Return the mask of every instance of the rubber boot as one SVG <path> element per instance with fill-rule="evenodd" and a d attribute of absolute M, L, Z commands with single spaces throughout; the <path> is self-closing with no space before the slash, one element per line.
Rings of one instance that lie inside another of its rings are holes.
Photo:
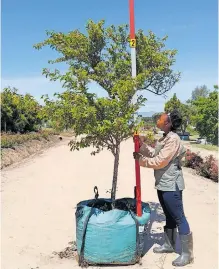
<path fill-rule="evenodd" d="M 153 250 L 154 253 L 171 253 L 175 252 L 176 235 L 176 228 L 172 229 L 167 229 L 169 228 L 164 227 L 164 239 L 165 241 L 163 245 L 158 247 L 155 247 Z"/>
<path fill-rule="evenodd" d="M 190 234 L 186 235 L 180 235 L 180 238 L 182 250 L 181 254 L 177 259 L 172 262 L 172 265 L 176 267 L 181 267 L 191 263 L 193 263 L 194 259 L 193 252 L 193 237 L 191 232 Z"/>

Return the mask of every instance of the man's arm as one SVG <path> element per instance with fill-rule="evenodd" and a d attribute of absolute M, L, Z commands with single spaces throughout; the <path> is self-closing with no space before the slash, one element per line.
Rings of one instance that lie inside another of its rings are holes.
<path fill-rule="evenodd" d="M 158 155 L 152 158 L 148 157 L 141 157 L 139 160 L 140 167 L 141 166 L 155 169 L 156 170 L 166 167 L 176 154 L 179 149 L 180 145 L 180 141 L 175 137 L 170 137 L 167 141 L 163 148 L 160 151 Z"/>
<path fill-rule="evenodd" d="M 140 148 L 140 152 L 144 157 L 148 157 L 152 158 L 154 155 L 155 150 L 151 147 L 143 143 L 141 147 Z"/>

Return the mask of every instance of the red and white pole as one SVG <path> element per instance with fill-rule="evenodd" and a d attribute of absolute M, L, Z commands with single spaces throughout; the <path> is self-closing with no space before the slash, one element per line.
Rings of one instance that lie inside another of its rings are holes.
<path fill-rule="evenodd" d="M 134 0 L 129 0 L 130 23 L 130 37 L 131 57 L 132 77 L 135 78 L 136 76 L 136 47 L 135 28 L 134 9 Z M 135 159 L 135 164 L 136 184 L 135 192 L 136 196 L 136 212 L 137 216 L 142 216 L 142 212 L 141 195 L 141 189 L 140 172 L 140 168 L 139 161 Z M 134 135 L 134 148 L 135 152 L 139 152 L 140 145 L 139 144 L 139 134 L 136 132 Z"/>
<path fill-rule="evenodd" d="M 134 9 L 134 0 L 129 0 L 129 4 L 130 20 L 130 39 L 131 55 L 132 73 L 132 77 L 135 78 L 136 76 L 136 47 L 135 30 L 135 26 Z"/>

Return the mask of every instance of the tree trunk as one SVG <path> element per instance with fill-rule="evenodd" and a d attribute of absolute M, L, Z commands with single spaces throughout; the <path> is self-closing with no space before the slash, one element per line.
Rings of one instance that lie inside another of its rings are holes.
<path fill-rule="evenodd" d="M 187 124 L 184 124 L 183 127 L 183 134 L 184 136 L 187 128 Z"/>
<path fill-rule="evenodd" d="M 4 124 L 5 134 L 7 131 L 7 124 L 5 120 Z"/>
<path fill-rule="evenodd" d="M 113 179 L 112 184 L 111 197 L 113 203 L 116 197 L 116 191 L 117 185 L 118 173 L 119 161 L 120 149 L 120 145 L 118 145 L 115 152 L 114 159 L 114 164 Z"/>
<path fill-rule="evenodd" d="M 185 133 L 185 128 L 182 123 L 181 128 L 182 135 L 186 134 Z"/>
<path fill-rule="evenodd" d="M 184 129 L 182 125 L 181 128 L 182 135 L 184 135 Z"/>

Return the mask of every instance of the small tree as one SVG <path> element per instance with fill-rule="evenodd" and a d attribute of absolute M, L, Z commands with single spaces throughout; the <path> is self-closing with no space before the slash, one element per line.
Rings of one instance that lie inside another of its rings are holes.
<path fill-rule="evenodd" d="M 184 104 L 180 102 L 180 101 L 177 97 L 175 93 L 174 95 L 170 100 L 166 102 L 165 107 L 165 112 L 168 113 L 172 112 L 175 109 L 177 109 L 180 113 L 182 117 L 182 121 L 181 130 L 183 134 L 185 133 L 188 126 L 190 122 L 191 114 L 191 108 L 188 104 Z"/>
<path fill-rule="evenodd" d="M 120 148 L 121 142 L 130 137 L 138 123 L 133 117 L 137 110 L 144 104 L 145 100 L 141 94 L 141 91 L 148 90 L 160 96 L 171 89 L 179 79 L 180 74 L 174 72 L 171 68 L 175 61 L 176 50 L 171 50 L 165 49 L 165 43 L 167 36 L 161 39 L 156 37 L 151 31 L 147 37 L 141 29 L 136 33 L 137 41 L 137 75 L 136 79 L 131 79 L 131 62 L 130 53 L 128 45 L 128 25 L 104 27 L 104 20 L 97 23 L 90 21 L 86 25 L 87 35 L 77 30 L 66 33 L 47 32 L 48 38 L 43 42 L 35 45 L 35 49 L 40 49 L 45 46 L 49 46 L 62 55 L 59 58 L 49 63 L 66 62 L 70 69 L 63 75 L 58 69 L 52 72 L 48 69 L 44 69 L 43 73 L 52 80 L 59 80 L 63 83 L 63 87 L 67 89 L 69 95 L 68 104 L 73 104 L 70 109 L 73 120 L 72 126 L 76 136 L 80 140 L 74 140 L 70 144 L 72 150 L 92 146 L 96 149 L 91 154 L 99 153 L 104 147 L 110 150 L 114 156 L 114 166 L 111 196 L 112 200 L 115 200 L 117 182 Z M 89 92 L 89 88 L 88 84 L 93 81 L 97 83 L 107 92 L 107 97 L 101 97 Z M 134 104 L 132 101 L 135 93 L 139 94 Z"/>

